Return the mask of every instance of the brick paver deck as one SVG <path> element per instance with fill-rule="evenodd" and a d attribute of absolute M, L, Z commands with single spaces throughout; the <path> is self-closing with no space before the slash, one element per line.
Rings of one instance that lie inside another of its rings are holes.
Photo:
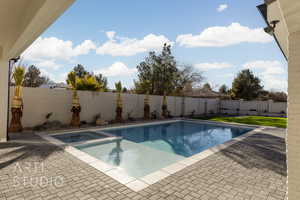
<path fill-rule="evenodd" d="M 160 181 L 137 193 L 77 159 L 59 148 L 32 134 L 27 134 L 22 137 L 18 136 L 9 142 L 0 144 L 0 200 L 36 199 L 89 200 L 95 199 L 110 200 L 136 200 L 140 199 L 155 200 L 171 200 L 180 199 L 189 200 L 193 199 L 210 200 L 282 200 L 286 198 L 286 166 L 285 143 L 284 138 L 264 133 L 258 133 L 246 139 L 208 157 Z"/>

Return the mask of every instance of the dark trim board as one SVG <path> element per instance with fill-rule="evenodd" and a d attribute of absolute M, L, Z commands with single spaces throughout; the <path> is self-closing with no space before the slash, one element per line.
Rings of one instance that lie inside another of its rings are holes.
<path fill-rule="evenodd" d="M 267 19 L 267 12 L 268 12 L 267 8 L 267 4 L 266 3 L 264 4 L 258 5 L 257 8 L 259 11 L 264 20 L 267 25 L 267 26 L 271 26 L 270 25 Z M 273 34 L 273 36 L 277 44 L 286 60 L 288 60 L 288 59 L 281 46 L 275 34 Z"/>

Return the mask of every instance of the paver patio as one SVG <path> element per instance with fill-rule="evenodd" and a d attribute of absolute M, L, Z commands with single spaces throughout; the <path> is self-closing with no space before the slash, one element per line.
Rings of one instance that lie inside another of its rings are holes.
<path fill-rule="evenodd" d="M 82 162 L 68 153 L 33 134 L 15 135 L 10 142 L 0 144 L 0 200 L 23 199 L 69 199 L 76 200 L 109 199 L 118 200 L 143 199 L 152 200 L 165 199 L 169 200 L 180 199 L 188 200 L 192 199 L 211 200 L 257 200 L 281 200 L 286 199 L 286 175 L 285 134 L 283 129 L 274 129 L 270 128 L 263 132 L 255 134 L 180 171 L 150 186 L 139 192 L 135 192 L 94 168 Z"/>

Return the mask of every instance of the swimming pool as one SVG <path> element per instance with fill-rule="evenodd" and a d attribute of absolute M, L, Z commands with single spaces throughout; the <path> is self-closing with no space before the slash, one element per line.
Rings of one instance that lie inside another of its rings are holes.
<path fill-rule="evenodd" d="M 86 131 L 84 132 L 67 133 L 63 134 L 55 135 L 53 136 L 54 138 L 59 140 L 65 143 L 69 143 L 82 142 L 88 141 L 105 138 L 109 136 L 101 134 L 99 134 L 94 132 L 88 131 Z"/>
<path fill-rule="evenodd" d="M 176 122 L 163 124 L 126 128 L 120 128 L 116 129 L 106 130 L 103 132 L 109 133 L 116 136 L 122 137 L 127 140 L 144 145 L 152 148 L 170 153 L 172 153 L 186 157 L 189 157 L 193 155 L 216 145 L 221 144 L 231 139 L 239 136 L 251 130 L 249 129 L 225 126 L 220 126 L 208 124 L 202 124 L 183 121 Z"/>
<path fill-rule="evenodd" d="M 124 138 L 120 143 L 115 142 L 99 143 L 98 142 L 86 144 L 75 145 L 74 147 L 106 163 L 123 171 L 130 176 L 136 178 L 141 178 L 173 164 L 183 160 L 207 149 L 230 140 L 252 130 L 251 128 L 244 128 L 229 126 L 225 126 L 202 123 L 197 123 L 185 121 L 177 121 L 173 122 L 129 127 L 104 129 L 105 130 L 95 130 L 95 133 L 102 134 L 108 134 Z"/>

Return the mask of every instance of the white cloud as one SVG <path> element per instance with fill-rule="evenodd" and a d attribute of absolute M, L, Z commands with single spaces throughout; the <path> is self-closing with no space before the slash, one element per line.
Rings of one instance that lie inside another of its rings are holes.
<path fill-rule="evenodd" d="M 74 54 L 73 56 L 85 55 L 89 53 L 92 50 L 96 49 L 96 45 L 90 40 L 85 40 L 84 42 L 74 48 Z"/>
<path fill-rule="evenodd" d="M 108 31 L 110 32 L 106 32 L 106 34 L 109 40 L 103 44 L 96 50 L 97 54 L 103 55 L 122 56 L 132 56 L 134 55 L 152 50 L 160 50 L 163 46 L 164 43 L 173 44 L 170 40 L 163 35 L 148 34 L 142 39 L 131 38 L 121 37 L 117 37 L 115 36 L 116 32 L 112 31 Z"/>
<path fill-rule="evenodd" d="M 106 68 L 97 70 L 94 71 L 95 74 L 99 74 L 100 73 L 104 75 L 105 76 L 110 77 L 123 76 L 121 77 L 128 76 L 134 75 L 137 71 L 137 69 L 135 68 L 129 68 L 128 66 L 121 62 L 115 62 L 110 66 Z"/>
<path fill-rule="evenodd" d="M 218 12 L 221 12 L 227 9 L 228 7 L 228 5 L 226 4 L 220 4 L 217 9 Z"/>
<path fill-rule="evenodd" d="M 288 84 L 287 79 L 281 76 L 277 76 L 265 74 L 263 74 L 262 77 L 263 82 L 265 89 L 277 91 L 287 91 L 287 88 Z"/>
<path fill-rule="evenodd" d="M 39 62 L 44 61 L 48 59 L 55 60 L 69 60 L 74 57 L 81 55 L 83 55 L 88 54 L 91 50 L 96 49 L 96 45 L 90 40 L 86 40 L 80 44 L 74 47 L 73 46 L 73 42 L 71 41 L 66 41 L 59 39 L 55 37 L 51 37 L 47 38 L 40 37 L 23 53 L 22 57 L 26 60 L 33 61 L 37 61 Z"/>
<path fill-rule="evenodd" d="M 106 36 L 107 36 L 109 40 L 113 40 L 114 37 L 116 33 L 115 31 L 108 31 L 106 32 Z"/>
<path fill-rule="evenodd" d="M 229 63 L 223 62 L 217 63 L 219 62 L 215 62 L 213 63 L 201 63 L 195 64 L 195 67 L 200 70 L 205 71 L 213 70 L 222 69 L 229 68 L 233 67 L 233 65 Z"/>
<path fill-rule="evenodd" d="M 224 74 L 220 74 L 216 75 L 217 77 L 224 78 L 234 78 L 234 75 L 236 74 L 232 73 L 226 73 Z"/>
<path fill-rule="evenodd" d="M 66 83 L 67 75 L 69 73 L 52 73 L 45 69 L 40 69 L 42 75 L 47 77 L 52 81 L 56 82 L 57 83 L 62 83 L 60 82 Z"/>
<path fill-rule="evenodd" d="M 56 70 L 62 67 L 62 65 L 61 64 L 57 64 L 55 61 L 51 60 L 45 60 L 43 61 L 34 63 L 34 65 L 35 65 L 40 68 L 48 68 Z"/>
<path fill-rule="evenodd" d="M 283 91 L 287 91 L 287 86 L 286 69 L 287 69 L 281 62 L 274 60 L 275 61 L 262 60 L 258 60 L 256 61 L 251 61 L 244 64 L 243 63 L 243 68 L 246 68 L 254 70 L 260 70 L 259 75 L 260 79 L 261 78 L 264 85 L 265 89 L 272 90 Z"/>
<path fill-rule="evenodd" d="M 246 42 L 251 43 L 267 43 L 272 41 L 274 39 L 270 35 L 266 34 L 262 28 L 256 28 L 252 29 L 246 26 L 243 26 L 238 23 L 233 23 L 228 26 L 216 26 L 207 28 L 198 35 L 188 34 L 181 35 L 177 36 L 176 42 L 181 46 L 190 48 L 195 47 L 223 47 L 227 46 L 234 45 Z"/>
<path fill-rule="evenodd" d="M 264 70 L 263 74 L 276 75 L 284 74 L 285 72 L 283 64 L 278 61 L 271 61 L 257 60 L 259 61 L 254 61 L 248 62 L 244 64 L 243 63 L 243 68 L 254 69 L 259 69 Z"/>

